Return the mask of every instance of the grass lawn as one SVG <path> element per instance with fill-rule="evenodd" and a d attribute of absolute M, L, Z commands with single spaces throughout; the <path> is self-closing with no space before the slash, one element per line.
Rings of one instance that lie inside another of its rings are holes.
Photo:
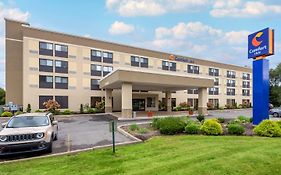
<path fill-rule="evenodd" d="M 156 137 L 144 143 L 126 146 L 117 147 L 117 154 L 113 156 L 110 149 L 104 149 L 86 152 L 74 155 L 39 159 L 3 165 L 0 165 L 0 174 L 8 175 L 17 174 L 19 175 L 28 174 L 40 175 L 49 174 L 53 175 L 58 174 L 64 174 L 68 175 L 73 174 L 87 174 L 91 175 L 96 174 L 112 175 L 119 174 L 140 174 L 179 175 L 192 174 L 196 175 L 200 174 L 213 175 L 224 174 L 251 175 L 266 174 L 270 175 L 277 174 L 281 175 L 281 138 L 248 137 L 244 136 L 240 137 L 233 136 L 192 136 L 182 135 L 178 136 Z"/>

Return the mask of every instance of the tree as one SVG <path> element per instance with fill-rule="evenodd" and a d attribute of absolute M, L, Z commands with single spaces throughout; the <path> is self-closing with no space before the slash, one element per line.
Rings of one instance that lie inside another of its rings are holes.
<path fill-rule="evenodd" d="M 4 105 L 5 103 L 5 90 L 1 88 L 0 89 L 0 105 Z"/>
<path fill-rule="evenodd" d="M 275 69 L 271 69 L 269 73 L 270 79 L 270 103 L 271 103 L 275 106 L 280 106 L 281 104 L 281 63 L 279 63 L 277 67 Z"/>

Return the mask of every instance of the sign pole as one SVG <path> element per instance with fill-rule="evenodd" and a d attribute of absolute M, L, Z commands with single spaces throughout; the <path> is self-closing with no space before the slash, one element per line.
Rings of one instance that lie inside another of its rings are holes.
<path fill-rule="evenodd" d="M 257 125 L 264 120 L 269 118 L 269 60 L 266 59 L 267 56 L 274 55 L 274 30 L 269 28 L 264 29 L 248 35 L 248 58 L 253 58 L 253 115 L 253 125 Z"/>
<path fill-rule="evenodd" d="M 269 118 L 269 60 L 265 59 L 259 59 L 253 61 L 253 117 L 253 124 L 258 125 L 261 121 Z"/>
<path fill-rule="evenodd" d="M 113 120 L 111 123 L 112 127 L 111 125 L 112 129 L 112 144 L 113 154 L 115 154 L 115 123 Z"/>

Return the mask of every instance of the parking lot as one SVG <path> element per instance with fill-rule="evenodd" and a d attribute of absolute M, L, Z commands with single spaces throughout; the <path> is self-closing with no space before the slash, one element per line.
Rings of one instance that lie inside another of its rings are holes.
<path fill-rule="evenodd" d="M 88 116 L 84 115 L 72 117 L 71 116 L 61 117 L 57 117 L 56 120 L 58 120 L 59 126 L 59 131 L 58 140 L 53 143 L 53 153 L 58 153 L 82 149 L 105 145 L 112 144 L 112 134 L 109 130 L 109 124 L 112 119 L 109 115 L 96 115 Z M 116 143 L 120 143 L 127 142 L 132 140 L 118 132 L 116 132 L 115 135 Z M 7 119 L 0 118 L 1 122 L 6 122 Z"/>

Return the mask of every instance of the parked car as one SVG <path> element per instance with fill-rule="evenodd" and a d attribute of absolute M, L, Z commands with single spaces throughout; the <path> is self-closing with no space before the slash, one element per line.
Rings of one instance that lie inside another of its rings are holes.
<path fill-rule="evenodd" d="M 274 116 L 272 117 L 277 117 L 281 116 L 281 107 L 277 108 L 274 108 L 269 110 L 269 114 L 272 115 Z"/>
<path fill-rule="evenodd" d="M 49 113 L 29 113 L 25 114 L 14 116 L 5 124 L 0 132 L 0 156 L 14 154 L 23 153 L 44 151 L 48 153 L 52 152 L 53 141 L 57 140 L 58 136 L 58 122 L 54 120 L 53 114 Z"/>

